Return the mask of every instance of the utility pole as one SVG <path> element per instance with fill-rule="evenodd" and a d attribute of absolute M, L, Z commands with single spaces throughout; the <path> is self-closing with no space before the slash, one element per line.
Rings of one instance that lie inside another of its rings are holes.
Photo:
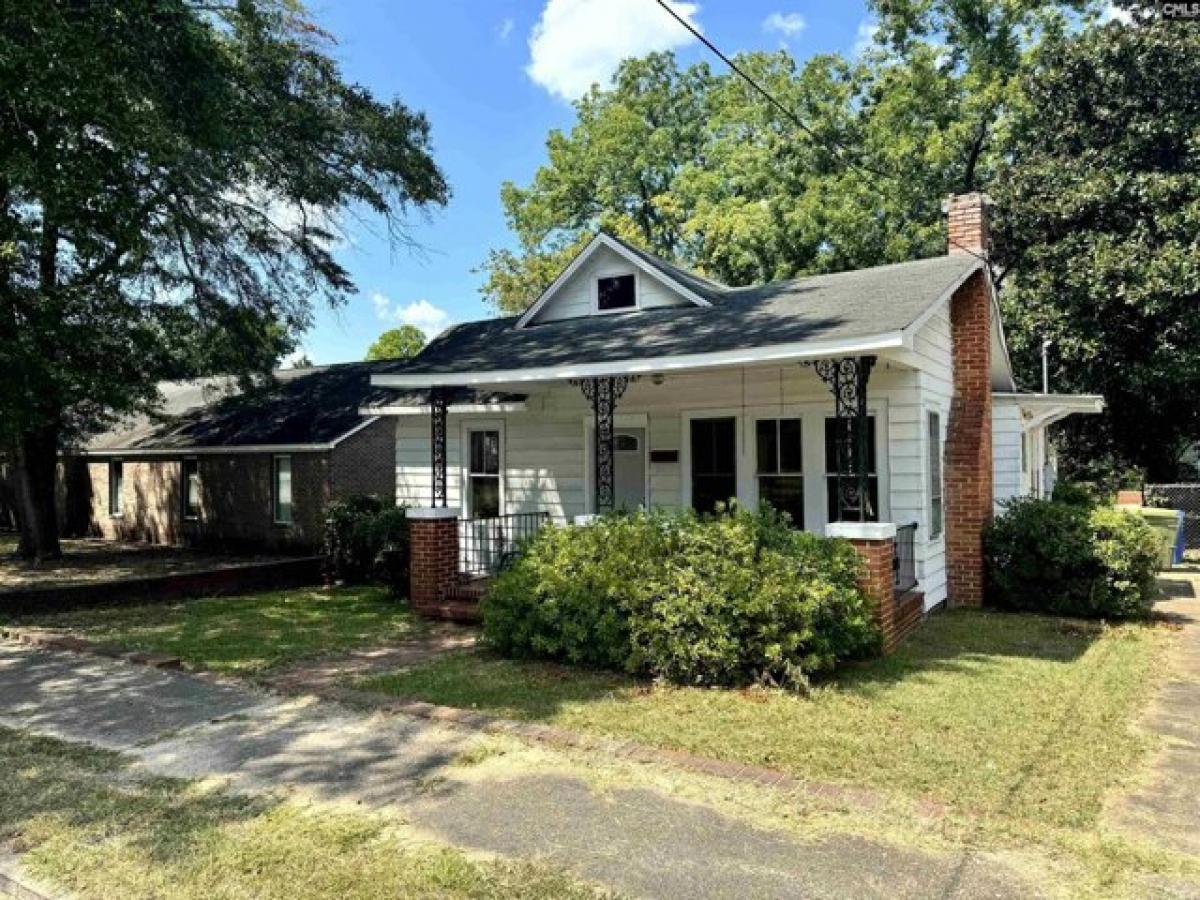
<path fill-rule="evenodd" d="M 1043 394 L 1050 394 L 1049 387 L 1048 352 L 1053 343 L 1050 339 L 1045 339 L 1042 343 L 1042 372 Z"/>

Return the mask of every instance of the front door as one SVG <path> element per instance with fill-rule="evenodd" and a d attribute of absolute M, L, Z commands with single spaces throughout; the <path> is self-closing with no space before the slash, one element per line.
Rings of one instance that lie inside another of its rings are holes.
<path fill-rule="evenodd" d="M 635 509 L 646 504 L 645 488 L 646 480 L 645 428 L 618 428 L 614 435 L 614 491 L 615 509 Z"/>

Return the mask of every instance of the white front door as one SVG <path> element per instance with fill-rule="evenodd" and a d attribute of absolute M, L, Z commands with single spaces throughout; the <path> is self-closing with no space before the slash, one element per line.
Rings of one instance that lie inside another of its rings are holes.
<path fill-rule="evenodd" d="M 614 434 L 614 497 L 616 509 L 626 508 L 632 510 L 645 505 L 646 469 L 645 428 L 617 428 Z"/>

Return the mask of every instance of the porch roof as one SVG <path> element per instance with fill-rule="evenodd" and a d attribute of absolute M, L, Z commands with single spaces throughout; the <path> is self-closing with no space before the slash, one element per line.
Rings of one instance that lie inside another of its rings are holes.
<path fill-rule="evenodd" d="M 493 384 L 689 369 L 871 353 L 911 345 L 912 332 L 983 263 L 969 255 L 950 255 L 745 288 L 728 288 L 713 296 L 710 306 L 673 307 L 562 320 L 516 328 L 517 316 L 456 325 L 435 340 L 417 358 L 376 370 L 371 382 L 386 387 Z"/>

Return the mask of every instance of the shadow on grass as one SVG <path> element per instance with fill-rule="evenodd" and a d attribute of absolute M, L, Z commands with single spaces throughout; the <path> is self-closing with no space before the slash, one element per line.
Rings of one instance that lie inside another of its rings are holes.
<path fill-rule="evenodd" d="M 188 781 L 140 775 L 130 772 L 131 760 L 116 753 L 0 728 L 0 766 L 6 774 L 0 785 L 0 843 L 23 853 L 51 840 L 98 844 L 118 834 L 157 863 L 171 863 L 193 852 L 213 829 L 250 820 L 266 813 L 278 805 L 272 801 L 217 792 L 200 792 Z"/>

